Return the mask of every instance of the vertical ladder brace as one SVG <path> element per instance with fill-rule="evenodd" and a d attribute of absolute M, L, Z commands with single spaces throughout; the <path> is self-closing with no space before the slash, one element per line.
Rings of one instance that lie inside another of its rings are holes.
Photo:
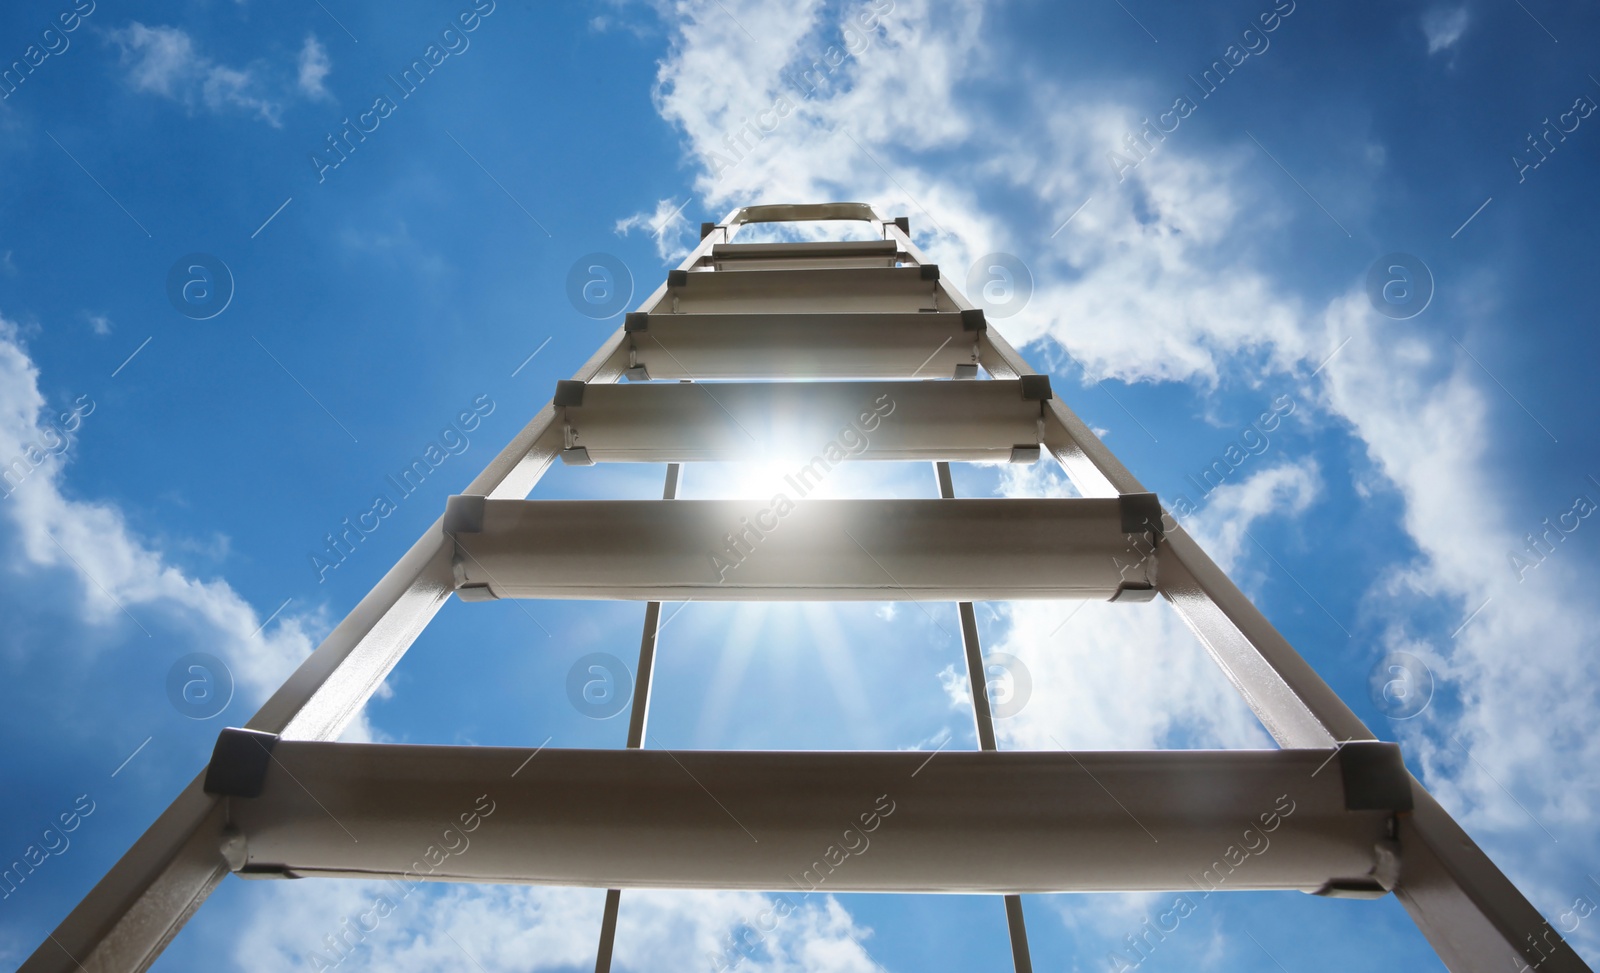
<path fill-rule="evenodd" d="M 987 681 L 973 602 L 959 602 L 958 606 L 964 651 L 980 751 L 998 751 L 990 702 L 987 692 Z M 1015 973 L 1032 973 L 1031 956 L 1028 945 L 1021 898 L 1013 893 L 1003 896 Z M 950 463 L 941 461 L 933 464 L 941 499 L 955 499 Z"/>
<path fill-rule="evenodd" d="M 645 740 L 649 701 L 659 629 L 661 602 L 647 602 L 635 681 L 635 687 L 625 748 L 642 749 Z M 595 968 L 595 973 L 610 973 L 621 894 L 621 889 L 608 889 L 605 900 Z M 676 500 L 679 485 L 680 464 L 667 464 L 662 500 Z"/>

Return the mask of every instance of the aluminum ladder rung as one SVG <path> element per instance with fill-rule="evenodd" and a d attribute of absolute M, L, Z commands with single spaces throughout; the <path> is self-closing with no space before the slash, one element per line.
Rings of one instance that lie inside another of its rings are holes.
<path fill-rule="evenodd" d="M 528 495 L 563 448 L 560 407 L 541 408 L 248 722 L 257 733 L 224 730 L 208 773 L 192 781 L 22 964 L 21 973 L 146 970 L 232 867 L 247 875 L 325 874 L 580 884 L 609 888 L 595 973 L 608 973 L 621 887 L 781 888 L 774 848 L 790 870 L 822 854 L 837 890 L 1004 892 L 1015 973 L 1031 973 L 1019 892 L 1183 889 L 1276 887 L 1369 898 L 1391 889 L 1452 973 L 1488 973 L 1534 965 L 1543 973 L 1589 973 L 1589 968 L 1501 871 L 1179 524 L 1161 525 L 1160 506 L 1090 428 L 1060 400 L 1043 402 L 1044 446 L 1086 499 L 1037 503 L 1120 503 L 1120 542 L 1105 509 L 1079 507 L 1077 524 L 1049 523 L 1045 536 L 1066 544 L 1066 553 L 1041 553 L 1038 532 L 957 504 L 1019 501 L 937 501 L 944 514 L 897 510 L 925 527 L 875 559 L 886 501 L 809 501 L 803 506 L 826 529 L 808 538 L 798 505 L 777 525 L 727 539 L 739 582 L 691 587 L 700 597 L 816 597 L 820 558 L 775 568 L 768 555 L 795 544 L 806 557 L 852 540 L 845 597 L 867 597 L 866 560 L 914 580 L 873 594 L 958 601 L 969 674 L 982 672 L 973 598 L 1030 596 L 1042 582 L 1053 596 L 1152 598 L 1158 562 L 1161 589 L 1284 751 L 1072 755 L 1027 753 L 737 754 L 622 752 L 481 751 L 290 742 L 334 739 L 456 589 L 466 598 L 493 597 L 492 581 L 470 577 L 472 548 L 495 555 L 531 593 L 560 597 L 674 597 L 687 591 L 616 571 L 620 550 L 641 543 L 660 569 L 689 571 L 711 523 L 703 505 L 698 526 L 635 510 L 642 533 L 608 520 L 632 501 L 591 506 L 576 526 L 551 523 L 555 501 L 530 514 L 496 506 Z M 1033 377 L 1033 368 L 938 271 L 912 239 L 908 218 L 884 219 L 865 203 L 745 206 L 702 228 L 701 241 L 573 377 L 579 382 L 662 379 L 973 378 L 979 363 L 994 378 Z M 753 222 L 862 220 L 895 248 L 849 245 L 830 258 L 817 248 L 715 251 Z M 424 846 L 433 874 L 420 875 L 415 837 L 450 823 L 476 835 L 471 857 Z M 332 833 L 332 814 L 270 775 L 291 766 L 371 838 Z M 639 679 L 648 684 L 661 603 L 647 603 Z M 775 837 L 753 852 L 754 835 L 725 808 L 711 811 L 707 788 Z M 873 855 L 856 858 L 842 829 L 872 823 Z M 1111 584 L 1104 560 L 1122 542 L 1140 557 Z M 242 734 L 256 762 L 253 776 L 222 751 Z M 643 697 L 630 722 L 629 744 L 643 741 Z M 1033 566 L 1027 577 L 1002 573 L 1011 553 Z M 861 807 L 871 794 L 897 803 L 894 813 Z M 677 467 L 670 465 L 664 497 L 676 496 Z M 879 267 L 816 267 L 821 262 L 885 263 Z M 953 497 L 947 468 L 940 468 L 940 496 Z M 960 569 L 956 550 L 971 556 L 978 568 Z"/>
<path fill-rule="evenodd" d="M 563 460 L 582 466 L 595 462 L 808 461 L 827 452 L 851 460 L 947 460 L 1030 463 L 1039 456 L 1043 398 L 1050 396 L 1048 379 L 1041 376 L 1022 381 L 632 383 L 628 384 L 559 382 L 554 399 L 567 436 Z"/>
<path fill-rule="evenodd" d="M 230 866 L 243 877 L 363 877 L 627 888 L 702 888 L 882 892 L 1031 893 L 1111 891 L 1287 889 L 1372 897 L 1393 881 L 1392 816 L 1411 807 L 1410 783 L 1394 744 L 1358 743 L 1336 750 L 1007 752 L 916 752 L 674 751 L 394 745 L 275 740 L 269 735 L 229 729 L 219 738 L 206 788 L 224 795 L 235 835 L 227 849 Z"/>
<path fill-rule="evenodd" d="M 665 380 L 782 379 L 914 379 L 950 378 L 961 368 L 969 374 L 976 372 L 978 340 L 984 329 L 981 313 L 956 311 L 816 314 L 812 313 L 633 313 L 625 320 L 629 378 Z"/>
<path fill-rule="evenodd" d="M 808 465 L 785 477 L 781 493 L 768 500 L 494 500 L 465 496 L 451 497 L 443 527 L 454 539 L 456 592 L 465 600 L 524 598 L 672 601 L 979 601 L 1025 599 L 1147 599 L 1154 596 L 1162 547 L 1143 528 L 1158 506 L 1151 495 L 1118 498 L 845 500 L 805 499 L 828 472 Z"/>

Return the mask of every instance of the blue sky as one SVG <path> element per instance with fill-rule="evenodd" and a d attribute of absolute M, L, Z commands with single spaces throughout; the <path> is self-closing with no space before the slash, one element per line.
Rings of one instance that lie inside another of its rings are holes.
<path fill-rule="evenodd" d="M 1582 2 L 1341 4 L 1261 0 L 1207 5 L 869 2 L 479 3 L 473 30 L 441 34 L 471 3 L 107 3 L 31 0 L 0 12 L 0 64 L 38 62 L 0 88 L 0 462 L 16 472 L 0 502 L 1 859 L 18 858 L 60 812 L 92 805 L 63 848 L 0 902 L 0 963 L 18 964 L 199 769 L 222 725 L 240 725 L 616 325 L 568 299 L 568 273 L 586 253 L 613 254 L 642 298 L 711 221 L 746 203 L 857 199 L 910 219 L 917 242 L 978 300 L 990 265 L 1025 266 L 1028 293 L 989 288 L 990 317 L 1151 490 L 1193 504 L 1183 521 L 1333 687 L 1387 740 L 1591 964 L 1600 958 L 1600 922 L 1574 905 L 1600 902 L 1597 524 L 1580 511 L 1600 501 L 1593 326 L 1600 10 Z M 952 608 L 693 606 L 664 628 L 652 709 L 653 743 L 678 749 L 975 747 Z M 1023 660 L 1033 693 L 999 729 L 1004 748 L 1268 747 L 1271 742 L 1170 608 L 1027 603 L 979 608 L 986 648 Z M 620 747 L 626 720 L 585 718 L 566 698 L 567 671 L 589 652 L 635 659 L 642 605 L 449 602 L 347 733 L 352 740 Z M 1212 897 L 1139 966 L 1150 970 L 1443 969 L 1397 904 L 1239 893 Z M 601 897 L 587 890 L 426 888 L 339 965 L 341 969 L 591 970 Z M 983 897 L 814 896 L 738 966 L 749 971 L 1002 968 L 1008 960 L 1001 902 Z M 323 938 L 374 895 L 364 884 L 228 880 L 155 969 L 310 970 Z M 683 971 L 770 903 L 758 893 L 631 893 L 623 897 L 617 968 Z M 1101 970 L 1161 896 L 1045 896 L 1025 900 L 1036 970 Z M 335 569 L 317 568 L 325 539 L 435 441 L 446 457 Z M 534 497 L 658 497 L 661 467 L 554 468 Z M 168 700 L 168 671 L 191 652 L 222 659 L 235 690 L 222 713 L 195 720 Z M 1395 651 L 1421 661 L 1435 686 L 1427 709 L 1401 721 L 1371 693 L 1372 672 Z M 828 486 L 842 496 L 934 496 L 932 472 L 918 465 L 844 470 Z M 1065 479 L 1044 468 L 959 467 L 962 495 L 1061 495 Z M 169 296 L 168 275 L 194 253 L 220 260 L 234 284 L 226 307 Z M 1428 268 L 1427 303 L 1367 282 L 1397 252 Z M 718 496 L 751 484 L 742 471 L 689 469 L 683 496 Z M 1525 538 L 1566 514 L 1573 528 L 1535 560 Z M 832 49 L 846 53 L 810 93 L 790 79 Z M 726 138 L 767 111 L 776 127 L 746 153 Z M 433 44 L 438 67 L 407 95 L 400 74 Z M 328 146 L 349 121 L 369 130 L 339 157 Z M 1229 470 L 1219 489 L 1194 484 L 1220 458 Z M 465 436 L 441 431 L 476 408 Z M 842 28 L 871 11 L 870 32 Z"/>

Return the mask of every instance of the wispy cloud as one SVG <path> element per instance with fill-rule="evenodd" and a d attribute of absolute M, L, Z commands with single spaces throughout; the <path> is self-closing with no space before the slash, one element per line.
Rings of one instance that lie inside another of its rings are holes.
<path fill-rule="evenodd" d="M 316 100 L 330 100 L 333 98 L 324 85 L 324 80 L 331 70 L 331 63 L 326 50 L 314 35 L 308 34 L 301 50 L 298 63 L 298 87 L 309 98 Z"/>
<path fill-rule="evenodd" d="M 151 27 L 136 21 L 107 34 L 120 50 L 120 64 L 126 71 L 126 79 L 134 90 L 171 99 L 192 110 L 198 107 L 217 114 L 241 111 L 279 128 L 284 107 L 281 99 L 270 96 L 259 67 L 235 67 L 224 65 L 199 52 L 193 38 L 181 28 L 159 25 Z M 326 56 L 322 51 L 322 63 L 311 62 L 311 74 L 318 87 L 327 71 Z M 307 50 L 301 50 L 299 81 L 302 90 L 307 80 Z"/>
<path fill-rule="evenodd" d="M 977 254 L 1015 253 L 1031 267 L 1036 289 L 1027 307 L 1001 325 L 1008 338 L 1069 375 L 1144 383 L 1184 382 L 1204 392 L 1227 385 L 1258 385 L 1266 375 L 1309 385 L 1306 412 L 1334 436 L 1348 435 L 1356 460 L 1347 471 L 1281 464 L 1216 497 L 1197 519 L 1211 551 L 1245 577 L 1272 567 L 1254 545 L 1239 543 L 1240 526 L 1263 516 L 1291 516 L 1316 498 L 1322 483 L 1363 477 L 1400 502 L 1397 516 L 1375 501 L 1363 514 L 1393 542 L 1388 562 L 1361 598 L 1357 633 L 1376 659 L 1390 647 L 1424 652 L 1461 702 L 1397 731 L 1419 735 L 1412 759 L 1449 808 L 1498 833 L 1486 843 L 1508 863 L 1533 856 L 1539 875 L 1559 872 L 1539 843 L 1555 849 L 1518 802 L 1568 837 L 1600 798 L 1600 660 L 1583 643 L 1600 621 L 1582 593 L 1580 555 L 1566 553 L 1533 583 L 1518 585 L 1505 557 L 1547 511 L 1520 511 L 1516 489 L 1486 448 L 1514 407 L 1437 333 L 1398 336 L 1378 324 L 1364 294 L 1308 294 L 1269 270 L 1258 242 L 1283 232 L 1283 215 L 1250 180 L 1254 146 L 1194 148 L 1170 138 L 1121 184 L 1103 158 L 1147 107 L 1035 80 L 1007 94 L 1033 124 L 1023 131 L 961 95 L 964 84 L 997 77 L 978 4 L 953 14 L 916 0 L 898 0 L 871 42 L 814 91 L 798 92 L 791 72 L 837 39 L 825 9 L 733 7 L 738 24 L 712 4 L 692 6 L 658 75 L 657 102 L 663 117 L 680 128 L 702 207 L 851 198 L 870 202 L 887 215 L 909 215 L 919 241 L 961 287 Z M 1062 630 L 1078 632 L 1073 643 L 1049 635 L 1070 608 L 1033 603 L 1010 607 L 1010 651 L 1034 665 L 1036 692 L 1126 685 L 1149 703 L 1084 696 L 1061 708 L 1080 716 L 1063 741 L 1164 746 L 1170 728 L 1233 747 L 1265 738 L 1188 632 L 1164 607 L 1088 606 Z M 1454 49 L 1471 22 L 1465 6 L 1427 13 L 1421 20 L 1431 53 Z M 1041 745 L 1044 714 L 1024 713 L 1003 730 L 1019 745 Z M 756 137 L 745 127 L 782 100 L 794 108 Z M 1454 640 L 1450 630 L 1492 595 L 1491 606 Z M 1354 335 L 1348 349 L 1311 379 L 1328 350 Z M 1193 648 L 1154 656 L 1129 650 L 1137 644 Z M 1428 628 L 1426 618 L 1458 610 L 1449 626 Z M 1535 884 L 1528 886 L 1540 904 L 1565 906 Z M 739 156 L 731 168 L 712 161 L 731 152 L 730 132 Z M 1174 674 L 1174 660 L 1193 656 L 1196 669 Z M 1459 735 L 1482 770 L 1448 741 Z M 1175 699 L 1169 685 L 1198 686 Z M 1075 211 L 1068 230 L 1044 242 Z M 985 186 L 1005 199 L 980 198 Z"/>
<path fill-rule="evenodd" d="M 1461 37 L 1469 23 L 1469 12 L 1464 6 L 1456 8 L 1440 7 L 1427 11 L 1422 15 L 1421 24 L 1428 43 L 1428 51 L 1430 55 L 1453 46 Z"/>
<path fill-rule="evenodd" d="M 11 567 L 59 571 L 83 621 L 96 627 L 127 626 L 135 637 L 143 637 L 133 626 L 148 627 L 160 618 L 197 632 L 197 642 L 230 666 L 247 706 L 260 704 L 312 650 L 324 624 L 319 614 L 283 613 L 263 630 L 261 615 L 223 579 L 203 580 L 186 572 L 165 549 L 137 535 L 116 503 L 70 496 L 65 484 L 70 450 L 46 453 L 29 445 L 60 440 L 39 383 L 40 371 L 21 342 L 17 326 L 0 316 L 0 464 L 20 459 L 29 468 L 0 505 L 0 514 L 14 521 L 19 548 L 3 552 Z M 359 740 L 372 737 L 364 717 L 359 717 L 346 736 Z M 82 428 L 91 429 L 95 420 L 87 418 Z"/>
<path fill-rule="evenodd" d="M 658 255 L 666 262 L 682 256 L 687 250 L 683 243 L 683 235 L 689 221 L 683 214 L 688 200 L 663 199 L 658 201 L 653 212 L 640 211 L 617 221 L 613 229 L 618 235 L 625 236 L 636 230 L 647 232 L 652 236 Z"/>
<path fill-rule="evenodd" d="M 271 910 L 255 910 L 242 932 L 233 958 L 244 973 L 337 964 L 340 958 L 321 936 L 340 934 L 339 950 L 361 968 L 417 973 L 446 969 L 494 969 L 565 970 L 593 965 L 603 896 L 600 890 L 545 887 L 419 886 L 408 897 L 392 883 L 358 882 L 282 883 L 261 892 L 274 900 Z M 862 942 L 873 935 L 826 892 L 773 894 L 723 891 L 629 891 L 624 892 L 616 937 L 615 969 L 658 971 L 736 969 L 741 973 L 881 973 Z M 356 932 L 358 917 L 389 916 L 391 908 L 395 918 L 376 922 L 369 932 Z M 496 826 L 491 816 L 480 825 L 485 831 Z M 380 898 L 389 904 L 373 911 Z"/>

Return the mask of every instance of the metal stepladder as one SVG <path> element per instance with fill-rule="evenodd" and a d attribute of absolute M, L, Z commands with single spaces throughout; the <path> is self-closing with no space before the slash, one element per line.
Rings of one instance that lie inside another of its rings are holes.
<path fill-rule="evenodd" d="M 221 733 L 211 762 L 23 964 L 26 973 L 145 970 L 229 871 L 248 878 L 351 877 L 576 885 L 608 889 L 595 968 L 608 971 L 623 888 L 794 889 L 797 876 L 826 874 L 827 890 L 1002 894 L 1016 970 L 1030 970 L 1021 893 L 1182 890 L 1211 875 L 1231 889 L 1288 889 L 1366 899 L 1394 892 L 1451 971 L 1589 969 L 1401 763 L 1398 747 L 1380 742 L 1078 418 L 911 241 L 906 220 L 885 221 L 863 203 L 744 207 L 703 228 L 701 243 L 490 464 L 247 724 Z M 973 753 L 825 752 L 664 751 L 642 748 L 661 603 L 691 600 L 955 601 L 981 748 Z M 514 597 L 638 600 L 647 606 L 626 749 L 526 749 L 333 743 L 452 592 L 469 601 Z M 1000 752 L 996 748 L 973 601 L 1030 598 L 1144 600 L 1161 595 L 1180 613 L 1282 749 L 1271 751 Z M 848 459 L 933 461 L 939 500 L 803 500 L 777 512 L 758 502 L 676 500 L 680 463 L 758 458 L 775 438 L 815 445 L 827 464 Z M 568 463 L 666 462 L 662 501 L 533 501 L 525 499 L 557 457 Z M 954 498 L 949 462 L 978 460 L 1030 462 L 1046 452 L 1060 463 L 1082 496 L 1039 500 Z M 874 239 L 839 242 L 733 244 L 749 223 L 864 220 Z M 481 852 L 421 865 L 417 840 L 443 821 L 470 823 Z M 1243 822 L 1270 819 L 1273 851 L 1236 875 L 1224 871 Z M 874 832 L 872 853 L 824 874 L 842 820 Z M 976 819 L 990 823 L 983 855 L 955 854 Z M 836 432 L 872 428 L 840 450 Z"/>

